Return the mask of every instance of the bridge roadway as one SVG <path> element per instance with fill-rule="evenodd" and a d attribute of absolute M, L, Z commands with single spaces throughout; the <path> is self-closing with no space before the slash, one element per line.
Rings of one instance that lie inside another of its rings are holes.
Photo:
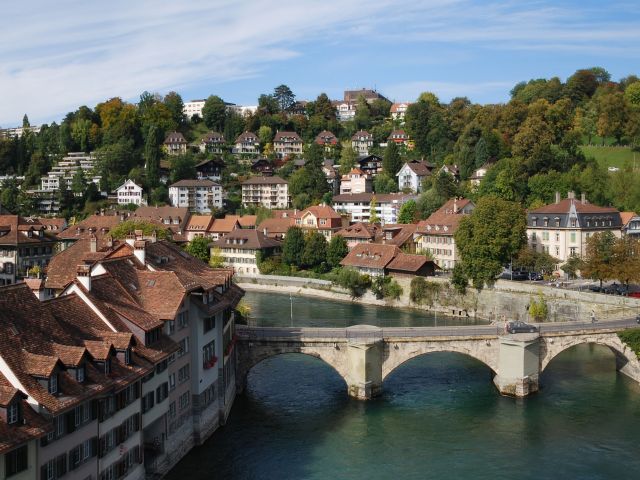
<path fill-rule="evenodd" d="M 383 381 L 395 368 L 407 361 L 420 355 L 437 352 L 455 352 L 474 357 L 489 367 L 494 372 L 494 383 L 502 394 L 514 396 L 525 396 L 539 389 L 539 376 L 553 358 L 563 351 L 576 345 L 587 343 L 604 345 L 610 348 L 616 359 L 616 368 L 622 373 L 640 382 L 640 362 L 631 348 L 619 339 L 617 332 L 638 326 L 634 317 L 617 320 L 590 322 L 566 322 L 535 324 L 538 329 L 536 333 L 506 334 L 502 325 L 446 326 L 436 327 L 378 327 L 367 325 L 357 325 L 345 328 L 261 327 L 237 326 L 238 344 L 238 387 L 243 390 L 247 375 L 251 368 L 267 358 L 284 353 L 302 353 L 322 359 L 336 370 L 345 381 L 350 395 L 356 398 L 369 399 L 381 393 Z"/>

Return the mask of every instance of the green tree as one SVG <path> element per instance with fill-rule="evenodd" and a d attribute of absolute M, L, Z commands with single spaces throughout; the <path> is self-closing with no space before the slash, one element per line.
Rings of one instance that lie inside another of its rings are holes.
<path fill-rule="evenodd" d="M 409 200 L 401 206 L 398 218 L 398 223 L 403 224 L 409 224 L 414 223 L 416 217 L 417 211 L 417 203 L 413 200 Z"/>
<path fill-rule="evenodd" d="M 209 266 L 213 268 L 220 268 L 224 266 L 224 258 L 221 249 L 218 247 L 213 247 L 210 252 Z"/>
<path fill-rule="evenodd" d="M 356 112 L 354 116 L 354 124 L 358 130 L 366 130 L 370 128 L 372 124 L 371 116 L 370 107 L 366 100 L 364 96 L 360 95 L 357 100 L 356 107 Z"/>
<path fill-rule="evenodd" d="M 373 224 L 378 223 L 380 223 L 380 218 L 378 217 L 377 210 L 377 201 L 375 195 L 373 195 L 371 200 L 370 203 L 370 212 L 369 223 Z"/>
<path fill-rule="evenodd" d="M 633 106 L 640 107 L 640 81 L 636 81 L 628 86 L 625 91 L 624 95 L 629 104 Z"/>
<path fill-rule="evenodd" d="M 640 242 L 637 238 L 627 235 L 615 240 L 613 247 L 612 258 L 611 264 L 612 268 L 611 276 L 627 286 L 631 283 L 638 283 L 640 280 Z"/>
<path fill-rule="evenodd" d="M 20 193 L 17 181 L 14 179 L 10 179 L 5 181 L 1 184 L 0 193 L 0 206 L 5 209 L 12 213 L 17 214 L 19 209 L 18 202 L 18 197 Z"/>
<path fill-rule="evenodd" d="M 307 268 L 316 268 L 321 267 L 324 262 L 326 267 L 327 251 L 327 242 L 325 236 L 316 231 L 312 231 L 307 236 L 305 242 L 305 246 L 302 257 L 302 264 Z"/>
<path fill-rule="evenodd" d="M 615 236 L 609 231 L 593 233 L 587 241 L 586 253 L 584 259 L 581 271 L 583 277 L 591 278 L 600 282 L 601 287 L 603 282 L 616 277 L 612 266 L 614 259 L 614 254 Z"/>
<path fill-rule="evenodd" d="M 191 155 L 182 155 L 178 156 L 171 157 L 171 182 L 174 183 L 184 179 L 191 179 L 196 178 L 195 161 Z"/>
<path fill-rule="evenodd" d="M 275 87 L 274 91 L 273 96 L 278 103 L 279 107 L 281 111 L 287 111 L 294 105 L 295 101 L 295 96 L 291 89 L 287 85 L 282 85 Z"/>
<path fill-rule="evenodd" d="M 461 259 L 460 264 L 460 273 L 467 279 L 471 279 L 475 288 L 479 290 L 486 285 L 492 285 L 497 277 L 503 271 L 503 266 L 509 263 L 526 242 L 526 221 L 524 212 L 520 204 L 493 197 L 486 197 L 480 199 L 472 213 L 461 220 L 458 229 L 454 235 L 455 240 Z"/>
<path fill-rule="evenodd" d="M 282 260 L 285 264 L 298 267 L 302 265 L 302 258 L 305 248 L 305 242 L 304 233 L 300 227 L 290 227 L 287 231 L 283 244 L 282 253 Z"/>
<path fill-rule="evenodd" d="M 383 161 L 383 171 L 387 173 L 391 178 L 395 178 L 396 175 L 402 167 L 403 164 L 396 142 L 389 140 L 384 154 Z"/>
<path fill-rule="evenodd" d="M 184 103 L 181 96 L 177 93 L 171 90 L 164 98 L 163 103 L 170 111 L 172 120 L 174 121 L 176 125 L 181 126 L 186 123 L 186 117 L 184 113 Z"/>
<path fill-rule="evenodd" d="M 330 266 L 334 268 L 339 266 L 342 259 L 347 255 L 349 250 L 347 244 L 346 240 L 340 235 L 333 235 L 328 245 L 327 250 L 327 261 Z"/>
<path fill-rule="evenodd" d="M 355 298 L 361 297 L 371 285 L 371 278 L 367 275 L 361 275 L 356 270 L 349 268 L 342 268 L 339 272 L 336 281 L 337 284 L 344 288 L 349 290 L 352 297 Z"/>
<path fill-rule="evenodd" d="M 344 175 L 349 173 L 356 163 L 358 156 L 357 152 L 349 145 L 343 148 L 341 153 L 340 162 L 340 173 Z"/>
<path fill-rule="evenodd" d="M 373 187 L 374 191 L 378 194 L 384 194 L 393 193 L 398 191 L 398 184 L 396 180 L 383 171 L 375 176 L 373 180 Z"/>
<path fill-rule="evenodd" d="M 194 237 L 184 248 L 186 252 L 195 257 L 207 263 L 210 261 L 210 249 L 209 247 L 210 239 L 203 237 Z"/>
<path fill-rule="evenodd" d="M 85 191 L 87 187 L 87 182 L 82 168 L 79 168 L 73 176 L 71 183 L 71 189 L 73 193 L 77 196 L 82 195 Z"/>
<path fill-rule="evenodd" d="M 260 144 L 266 146 L 266 145 L 271 143 L 273 138 L 273 132 L 271 128 L 269 126 L 263 125 L 258 130 L 257 135 L 260 140 Z"/>
<path fill-rule="evenodd" d="M 161 225 L 145 220 L 126 220 L 109 231 L 112 238 L 117 239 L 124 239 L 127 235 L 131 234 L 137 230 L 141 230 L 144 237 L 145 236 L 150 236 L 155 233 L 158 239 L 164 239 L 168 238 L 168 233 L 169 229 L 165 229 Z"/>
<path fill-rule="evenodd" d="M 23 117 L 22 123 L 22 127 L 24 128 L 28 128 L 30 127 L 30 123 L 27 114 L 25 113 Z"/>
<path fill-rule="evenodd" d="M 161 158 L 160 144 L 162 141 L 159 130 L 156 126 L 151 126 L 148 131 L 145 143 L 144 154 L 146 172 L 147 182 L 152 188 L 158 186 L 160 175 L 160 156 Z"/>
<path fill-rule="evenodd" d="M 220 131 L 224 130 L 226 115 L 226 104 L 219 96 L 211 95 L 206 100 L 202 110 L 203 121 L 207 127 L 213 130 Z"/>

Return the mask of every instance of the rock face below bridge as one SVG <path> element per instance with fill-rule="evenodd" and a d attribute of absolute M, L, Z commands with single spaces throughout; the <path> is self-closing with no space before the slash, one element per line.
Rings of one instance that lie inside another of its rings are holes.
<path fill-rule="evenodd" d="M 334 368 L 345 381 L 350 396 L 360 399 L 370 399 L 382 393 L 383 380 L 399 366 L 415 357 L 436 352 L 453 352 L 468 355 L 487 365 L 495 373 L 493 382 L 502 394 L 517 397 L 523 397 L 538 391 L 540 375 L 552 359 L 561 352 L 576 345 L 590 343 L 604 345 L 610 348 L 616 356 L 617 369 L 640 383 L 640 363 L 634 352 L 620 340 L 615 331 L 608 329 L 538 334 L 499 335 L 495 334 L 426 336 L 427 330 L 416 329 L 416 335 L 393 335 L 393 329 L 382 329 L 370 326 L 355 326 L 344 329 L 320 329 L 271 329 L 266 333 L 258 328 L 241 330 L 238 351 L 238 387 L 242 390 L 249 370 L 264 359 L 280 354 L 301 353 L 319 358 Z"/>

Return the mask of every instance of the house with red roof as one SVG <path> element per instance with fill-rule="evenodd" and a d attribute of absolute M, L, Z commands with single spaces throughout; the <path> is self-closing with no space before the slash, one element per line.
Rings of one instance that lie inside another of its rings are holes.
<path fill-rule="evenodd" d="M 464 217 L 472 212 L 475 206 L 470 200 L 462 198 L 454 198 L 447 201 L 444 205 L 425 220 L 418 222 L 414 236 L 417 251 L 428 253 L 439 267 L 445 269 L 452 269 L 459 259 L 454 236 L 460 222 Z"/>
<path fill-rule="evenodd" d="M 315 230 L 322 234 L 329 241 L 335 233 L 343 228 L 343 217 L 332 208 L 325 205 L 319 205 L 310 207 L 299 212 L 294 218 L 294 225 L 306 230 Z"/>
<path fill-rule="evenodd" d="M 559 263 L 563 263 L 572 256 L 583 256 L 586 252 L 588 238 L 595 233 L 609 231 L 617 237 L 621 237 L 623 224 L 620 213 L 615 207 L 602 207 L 590 204 L 583 193 L 580 200 L 576 198 L 574 192 L 569 191 L 566 199 L 561 199 L 560 192 L 556 193 L 556 202 L 527 212 L 527 237 L 529 246 L 539 252 L 545 252 L 558 259 Z"/>

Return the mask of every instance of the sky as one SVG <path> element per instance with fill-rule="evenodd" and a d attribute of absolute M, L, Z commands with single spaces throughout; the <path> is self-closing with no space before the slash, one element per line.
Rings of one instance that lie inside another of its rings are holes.
<path fill-rule="evenodd" d="M 557 76 L 564 80 L 578 69 L 600 66 L 608 70 L 614 80 L 640 72 L 640 3 L 636 0 L 545 0 L 535 1 L 513 0 L 278 0 L 111 0 L 107 1 L 67 0 L 27 0 L 2 6 L 3 27 L 0 33 L 0 126 L 19 126 L 26 112 L 32 124 L 62 120 L 65 114 L 84 104 L 92 108 L 99 102 L 118 96 L 134 103 L 143 91 L 164 93 L 178 91 L 185 101 L 218 95 L 228 102 L 254 106 L 260 93 L 271 93 L 277 85 L 287 84 L 299 99 L 313 100 L 323 91 L 333 99 L 342 99 L 344 89 L 374 88 L 393 101 L 413 101 L 424 91 L 434 92 L 443 102 L 462 95 L 478 103 L 508 102 L 510 89 L 519 81 Z"/>

